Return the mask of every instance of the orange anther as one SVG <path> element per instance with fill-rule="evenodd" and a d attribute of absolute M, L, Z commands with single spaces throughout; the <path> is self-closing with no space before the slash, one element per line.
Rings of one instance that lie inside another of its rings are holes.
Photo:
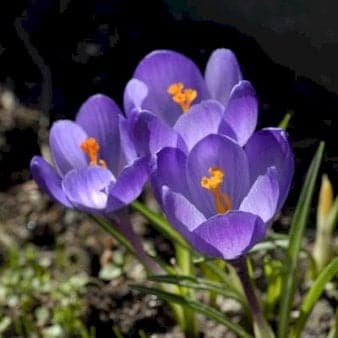
<path fill-rule="evenodd" d="M 201 186 L 206 189 L 211 191 L 213 195 L 215 203 L 215 208 L 217 213 L 225 213 L 233 208 L 231 202 L 229 195 L 220 191 L 220 186 L 223 182 L 224 174 L 223 170 L 217 167 L 212 167 L 208 170 L 210 177 L 203 176 L 201 179 Z"/>
<path fill-rule="evenodd" d="M 80 146 L 83 151 L 88 155 L 90 161 L 90 165 L 98 165 L 104 168 L 107 168 L 106 162 L 98 157 L 98 153 L 100 148 L 99 144 L 94 137 L 90 137 L 83 141 Z"/>
<path fill-rule="evenodd" d="M 193 89 L 189 88 L 184 88 L 184 84 L 182 82 L 178 82 L 178 83 L 171 84 L 167 89 L 168 94 L 172 96 L 173 101 L 178 104 L 181 108 L 183 112 L 186 112 L 190 107 L 193 101 L 196 99 L 197 95 L 197 91 Z"/>

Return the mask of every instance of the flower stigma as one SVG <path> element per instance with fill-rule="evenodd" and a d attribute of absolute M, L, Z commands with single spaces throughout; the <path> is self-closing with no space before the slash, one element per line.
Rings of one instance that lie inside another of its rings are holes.
<path fill-rule="evenodd" d="M 210 167 L 208 171 L 210 175 L 210 177 L 203 176 L 200 183 L 202 187 L 210 191 L 213 195 L 215 203 L 215 208 L 217 213 L 223 214 L 227 212 L 232 209 L 231 199 L 227 193 L 222 193 L 219 186 L 223 183 L 224 175 L 223 170 L 217 167 Z"/>
<path fill-rule="evenodd" d="M 197 95 L 197 91 L 193 89 L 189 88 L 184 88 L 184 84 L 182 82 L 178 82 L 170 85 L 167 89 L 167 93 L 172 96 L 172 100 L 180 106 L 183 112 L 186 112 L 190 107 L 193 101 L 196 99 Z"/>
<path fill-rule="evenodd" d="M 88 155 L 90 161 L 90 165 L 92 166 L 97 165 L 102 167 L 103 168 L 107 168 L 106 162 L 98 157 L 100 146 L 96 139 L 94 137 L 90 137 L 83 141 L 80 146 L 83 151 Z"/>

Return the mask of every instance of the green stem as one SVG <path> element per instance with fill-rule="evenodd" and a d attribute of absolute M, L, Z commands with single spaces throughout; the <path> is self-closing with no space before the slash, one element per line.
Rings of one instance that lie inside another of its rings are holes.
<path fill-rule="evenodd" d="M 176 256 L 177 264 L 180 269 L 181 273 L 187 276 L 190 276 L 194 274 L 193 272 L 194 268 L 193 269 L 192 255 L 190 251 L 178 244 L 179 245 L 175 245 Z M 194 338 L 198 337 L 198 327 L 195 314 L 193 310 L 187 308 L 183 308 L 185 320 L 184 326 L 183 328 L 185 332 L 186 338 Z M 181 288 L 182 295 L 188 296 L 192 299 L 195 299 L 195 293 L 193 289 Z"/>
<path fill-rule="evenodd" d="M 245 258 L 240 258 L 232 263 L 236 270 L 239 278 L 241 281 L 248 303 L 250 309 L 252 314 L 253 319 L 255 338 L 274 338 L 275 336 L 273 333 L 264 316 L 259 302 L 249 275 L 246 260 Z"/>

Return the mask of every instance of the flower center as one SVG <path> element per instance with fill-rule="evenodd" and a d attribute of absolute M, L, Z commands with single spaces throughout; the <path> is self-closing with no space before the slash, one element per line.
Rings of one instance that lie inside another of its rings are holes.
<path fill-rule="evenodd" d="M 193 89 L 189 88 L 184 88 L 184 84 L 181 82 L 177 82 L 179 83 L 174 83 L 170 85 L 167 89 L 167 93 L 172 96 L 172 100 L 180 106 L 183 112 L 186 112 L 190 107 L 193 101 L 196 99 L 197 95 L 197 91 Z"/>
<path fill-rule="evenodd" d="M 214 198 L 216 212 L 222 214 L 223 214 L 232 209 L 231 199 L 227 193 L 222 193 L 220 189 L 220 185 L 222 184 L 224 178 L 224 174 L 223 170 L 217 167 L 211 167 L 208 171 L 211 177 L 202 176 L 200 185 L 211 192 Z"/>
<path fill-rule="evenodd" d="M 90 165 L 95 166 L 93 165 L 98 165 L 102 167 L 103 168 L 107 168 L 106 162 L 98 157 L 98 153 L 100 148 L 99 144 L 95 138 L 94 137 L 90 137 L 83 141 L 80 146 L 83 151 L 88 155 L 90 161 Z"/>

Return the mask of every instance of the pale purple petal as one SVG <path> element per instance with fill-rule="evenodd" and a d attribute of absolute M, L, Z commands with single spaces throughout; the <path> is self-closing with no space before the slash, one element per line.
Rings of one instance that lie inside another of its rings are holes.
<path fill-rule="evenodd" d="M 169 186 L 171 190 L 177 193 L 181 193 L 182 195 L 187 196 L 188 192 L 188 188 L 186 178 L 185 168 L 186 164 L 186 155 L 180 150 L 176 148 L 165 148 L 157 154 L 157 161 L 156 169 L 152 175 L 151 180 L 153 191 L 155 196 L 159 203 L 161 203 L 162 196 L 162 188 L 164 185 Z"/>
<path fill-rule="evenodd" d="M 65 194 L 75 207 L 83 211 L 90 212 L 102 212 L 106 210 L 108 192 L 109 186 L 114 183 L 115 179 L 110 170 L 95 166 L 89 166 L 88 168 L 70 171 L 65 177 L 62 184 Z"/>
<path fill-rule="evenodd" d="M 252 186 L 248 194 L 244 199 L 240 205 L 239 210 L 249 212 L 253 214 L 258 215 L 265 223 L 269 222 L 276 213 L 279 195 L 279 187 L 277 175 L 277 171 L 275 167 L 270 167 L 264 175 L 260 175 L 256 180 Z"/>
<path fill-rule="evenodd" d="M 74 208 L 70 202 L 67 198 L 63 190 L 61 185 L 62 181 L 61 177 L 57 174 L 54 168 L 40 156 L 34 156 L 31 161 L 30 166 L 31 173 L 34 179 L 40 188 L 51 197 L 54 201 L 58 202 L 67 207 Z"/>
<path fill-rule="evenodd" d="M 169 187 L 165 186 L 162 189 L 163 208 L 170 223 L 193 247 L 194 249 L 199 250 L 200 247 L 204 248 L 209 251 L 214 253 L 216 256 L 217 251 L 212 249 L 214 248 L 207 243 L 198 236 L 195 235 L 193 231 L 201 224 L 206 221 L 204 215 L 191 203 L 182 195 L 178 193 L 173 192 Z"/>
<path fill-rule="evenodd" d="M 233 209 L 237 209 L 245 195 L 247 194 L 249 187 L 249 175 L 248 164 L 245 152 L 239 145 L 227 137 L 219 135 L 209 135 L 196 144 L 188 156 L 187 165 L 187 170 L 186 175 L 193 202 L 199 210 L 203 212 L 206 217 L 210 217 L 216 213 L 214 199 L 211 192 L 201 186 L 201 180 L 203 176 L 209 177 L 209 168 L 214 167 L 220 168 L 224 173 L 224 180 L 221 186 L 221 192 L 229 195 Z"/>
<path fill-rule="evenodd" d="M 165 147 L 177 147 L 181 149 L 185 149 L 185 145 L 183 141 L 178 133 L 164 123 L 157 117 L 151 114 L 146 112 L 141 112 L 136 118 L 133 124 L 132 131 L 133 138 L 135 146 L 139 155 L 151 155 L 155 154 L 159 151 Z"/>
<path fill-rule="evenodd" d="M 136 161 L 130 166 L 125 168 L 121 173 L 117 179 L 116 183 L 112 185 L 109 191 L 109 196 L 108 200 L 107 211 L 111 212 L 116 210 L 130 203 L 136 199 L 141 193 L 146 182 L 147 182 L 152 170 L 153 166 L 153 160 L 149 157 L 143 157 Z"/>
<path fill-rule="evenodd" d="M 175 83 L 182 82 L 185 88 L 190 88 L 197 91 L 197 99 L 192 103 L 197 103 L 202 100 L 207 98 L 207 92 L 204 80 L 197 66 L 189 59 L 183 55 L 174 51 L 160 50 L 149 54 L 140 62 L 135 71 L 134 77 L 144 82 L 148 88 L 148 95 L 143 102 L 143 108 L 148 109 L 154 112 L 165 122 L 172 127 L 182 112 L 178 104 L 173 101 L 171 96 L 167 92 L 168 87 Z"/>
<path fill-rule="evenodd" d="M 134 108 L 138 109 L 142 109 L 143 102 L 145 98 L 146 98 L 148 94 L 148 90 L 147 85 L 143 82 L 135 78 L 133 78 L 128 82 L 124 92 L 124 105 L 125 113 L 128 115 Z"/>
<path fill-rule="evenodd" d="M 50 136 L 49 136 L 51 155 L 58 173 L 62 176 L 66 175 L 70 170 L 85 168 L 89 162 L 85 154 L 81 148 L 81 143 L 87 139 L 87 134 L 79 125 L 72 121 L 68 120 L 60 120 L 54 123 L 50 131 Z"/>
<path fill-rule="evenodd" d="M 267 128 L 269 129 L 264 129 L 254 134 L 249 140 L 245 148 L 248 157 L 250 169 L 250 179 L 252 183 L 256 180 L 259 175 L 263 175 L 269 167 L 275 167 L 277 171 L 277 175 L 279 184 L 279 200 L 277 209 L 279 210 L 283 204 L 289 191 L 294 170 L 294 158 L 287 136 L 286 132 L 278 128 Z"/>
<path fill-rule="evenodd" d="M 258 109 L 258 103 L 256 98 L 254 90 L 249 81 L 240 81 L 233 89 L 230 95 L 229 101 L 224 114 L 224 121 L 231 127 L 234 132 L 236 136 L 237 141 L 241 146 L 245 145 L 247 141 L 254 131 L 256 127 L 257 123 Z M 220 132 L 222 133 L 223 126 L 220 126 Z M 226 128 L 226 125 L 223 127 Z"/>
<path fill-rule="evenodd" d="M 191 107 L 191 109 L 181 116 L 177 121 L 174 128 L 181 136 L 185 142 L 189 150 L 199 141 L 206 136 L 210 134 L 217 134 L 221 122 L 224 114 L 225 109 L 223 105 L 216 101 L 212 100 L 207 100 L 202 102 Z"/>
<path fill-rule="evenodd" d="M 219 101 L 224 105 L 226 105 L 233 86 L 237 84 L 242 78 L 242 76 L 239 65 L 235 56 L 231 50 L 227 49 L 216 49 L 212 54 L 209 59 L 206 68 L 205 75 L 205 79 L 211 98 L 215 99 Z"/>
<path fill-rule="evenodd" d="M 134 162 L 138 157 L 135 145 L 133 141 L 132 140 L 132 136 L 131 132 L 133 121 L 126 119 L 121 116 L 120 115 L 119 120 L 121 150 L 120 162 L 118 172 L 122 172 L 121 171 L 125 166 L 130 164 Z"/>
<path fill-rule="evenodd" d="M 233 260 L 245 254 L 258 242 L 264 238 L 266 229 L 263 221 L 257 216 L 249 213 L 238 211 L 231 211 L 223 215 L 217 215 L 209 219 L 194 230 L 193 232 L 210 245 L 214 249 L 211 251 L 207 250 L 206 246 L 200 248 L 195 244 L 196 249 L 209 256 L 221 258 L 227 260 Z M 218 252 L 215 256 L 215 248 Z"/>
<path fill-rule="evenodd" d="M 116 175 L 120 157 L 120 146 L 119 123 L 119 118 L 122 114 L 119 108 L 113 100 L 106 96 L 101 94 L 93 95 L 83 103 L 77 115 L 75 122 L 81 126 L 86 132 L 89 137 L 94 137 L 98 142 L 100 146 L 99 155 L 100 159 L 104 160 L 111 171 Z"/>

